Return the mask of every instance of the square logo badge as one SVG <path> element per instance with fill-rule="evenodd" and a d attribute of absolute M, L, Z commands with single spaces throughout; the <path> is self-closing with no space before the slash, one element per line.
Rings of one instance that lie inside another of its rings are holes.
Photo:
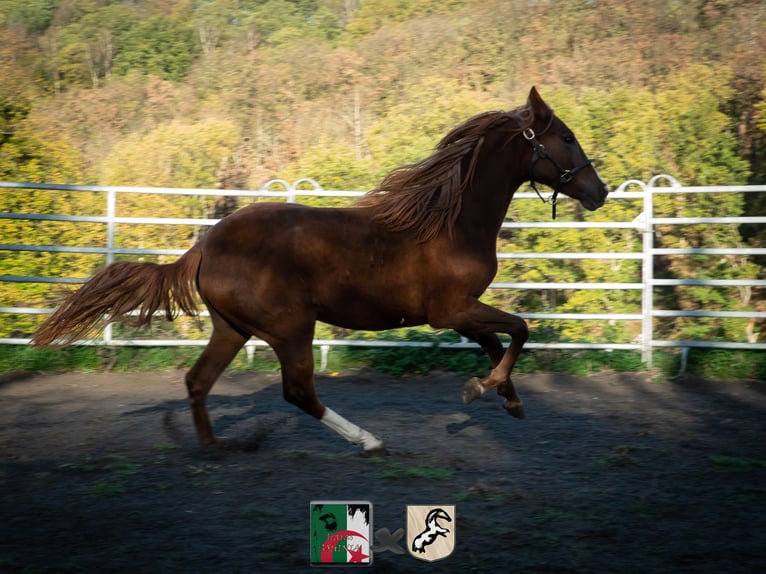
<path fill-rule="evenodd" d="M 455 545 L 456 513 L 454 505 L 407 505 L 407 548 L 411 556 L 421 560 L 431 562 L 445 558 L 453 552 Z"/>
<path fill-rule="evenodd" d="M 371 565 L 372 555 L 370 544 L 372 529 L 372 502 L 323 501 L 311 501 L 310 506 L 310 561 L 312 565 Z"/>

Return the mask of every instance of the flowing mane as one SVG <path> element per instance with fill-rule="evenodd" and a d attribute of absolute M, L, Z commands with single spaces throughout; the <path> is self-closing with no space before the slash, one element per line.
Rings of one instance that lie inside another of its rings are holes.
<path fill-rule="evenodd" d="M 498 111 L 484 112 L 469 119 L 449 132 L 439 143 L 434 153 L 421 161 L 393 169 L 376 188 L 366 194 L 360 201 L 360 205 L 375 208 L 375 219 L 393 231 L 413 231 L 421 242 L 429 241 L 445 230 L 451 235 L 460 210 L 462 193 L 471 181 L 486 132 L 515 119 L 517 124 L 511 133 L 511 138 L 532 122 L 533 115 L 532 110 L 525 106 L 510 112 Z M 463 159 L 472 153 L 467 173 L 462 173 Z"/>

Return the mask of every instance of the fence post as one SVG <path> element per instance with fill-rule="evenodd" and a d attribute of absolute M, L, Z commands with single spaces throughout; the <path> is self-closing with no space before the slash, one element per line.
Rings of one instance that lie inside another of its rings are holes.
<path fill-rule="evenodd" d="M 642 355 L 642 362 L 646 364 L 648 368 L 652 368 L 653 315 L 653 266 L 654 262 L 653 257 L 653 187 L 651 183 L 643 187 L 644 194 L 643 203 L 643 227 L 642 231 L 643 237 L 642 290 L 642 329 L 641 333 Z"/>
<path fill-rule="evenodd" d="M 114 248 L 115 228 L 116 206 L 116 190 L 110 189 L 107 193 L 107 207 L 106 212 L 107 220 L 107 237 L 106 246 L 108 250 L 106 254 L 106 264 L 108 265 L 114 261 L 114 254 L 111 250 Z M 103 339 L 105 344 L 110 344 L 112 340 L 112 325 L 110 322 L 105 328 L 103 334 Z"/>

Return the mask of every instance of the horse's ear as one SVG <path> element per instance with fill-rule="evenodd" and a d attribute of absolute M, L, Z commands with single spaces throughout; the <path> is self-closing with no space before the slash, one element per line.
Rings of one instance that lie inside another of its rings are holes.
<path fill-rule="evenodd" d="M 546 104 L 534 86 L 533 86 L 530 91 L 528 98 L 528 105 L 535 117 L 544 119 L 548 117 L 552 112 L 551 108 Z"/>

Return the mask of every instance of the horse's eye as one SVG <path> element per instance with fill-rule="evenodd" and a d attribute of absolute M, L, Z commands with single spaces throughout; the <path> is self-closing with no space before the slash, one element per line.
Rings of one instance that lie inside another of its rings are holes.
<path fill-rule="evenodd" d="M 564 139 L 565 143 L 570 144 L 575 143 L 575 138 L 573 134 L 566 134 L 563 139 Z"/>

